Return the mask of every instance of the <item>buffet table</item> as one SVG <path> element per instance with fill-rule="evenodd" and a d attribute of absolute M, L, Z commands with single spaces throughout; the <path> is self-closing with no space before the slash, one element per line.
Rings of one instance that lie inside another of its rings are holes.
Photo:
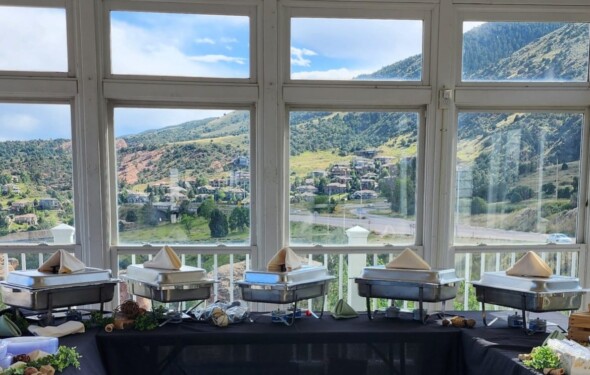
<path fill-rule="evenodd" d="M 335 374 L 429 374 L 484 375 L 488 374 L 539 375 L 518 362 L 516 358 L 519 353 L 529 353 L 532 347 L 541 345 L 547 334 L 526 335 L 521 329 L 508 328 L 504 319 L 489 327 L 482 327 L 480 312 L 462 312 L 464 316 L 476 319 L 478 323 L 475 329 L 444 327 L 433 320 L 424 325 L 409 318 L 389 319 L 379 316 L 370 322 L 364 313 L 359 318 L 348 320 L 334 320 L 327 314 L 320 320 L 304 316 L 291 327 L 271 322 L 269 316 L 253 314 L 254 323 L 243 323 L 220 328 L 204 323 L 167 324 L 153 331 L 143 332 L 130 330 L 107 333 L 98 329 L 92 329 L 83 334 L 72 335 L 60 338 L 60 345 L 75 346 L 81 355 L 81 369 L 68 368 L 62 373 L 67 375 L 168 374 Z M 556 317 L 566 321 L 567 317 L 558 313 L 549 313 Z"/>
<path fill-rule="evenodd" d="M 480 313 L 463 313 L 479 321 L 476 329 L 463 329 L 442 326 L 434 322 L 424 325 L 409 319 L 387 319 L 380 316 L 370 322 L 365 314 L 350 320 L 334 320 L 328 315 L 320 320 L 305 316 L 290 327 L 270 322 L 270 316 L 255 314 L 253 323 L 244 323 L 224 328 L 215 327 L 205 323 L 168 324 L 152 332 L 123 331 L 95 333 L 96 341 L 106 372 L 111 375 L 135 373 L 140 374 L 353 374 L 521 374 L 525 375 L 536 374 L 514 360 L 519 353 L 526 353 L 543 342 L 546 334 L 526 335 L 522 330 L 509 328 L 499 322 L 495 326 L 482 327 Z"/>

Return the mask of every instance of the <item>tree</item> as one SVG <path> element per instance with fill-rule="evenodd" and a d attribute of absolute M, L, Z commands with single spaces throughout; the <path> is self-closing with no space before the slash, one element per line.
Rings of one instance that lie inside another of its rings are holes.
<path fill-rule="evenodd" d="M 472 201 L 471 202 L 471 214 L 474 215 L 483 214 L 487 213 L 487 204 L 485 200 L 479 197 L 473 197 Z"/>
<path fill-rule="evenodd" d="M 210 219 L 212 211 L 216 209 L 216 205 L 213 199 L 207 199 L 198 207 L 197 211 L 197 215 L 206 219 Z"/>
<path fill-rule="evenodd" d="M 561 167 L 561 170 L 568 170 L 569 168 L 567 164 L 567 163 L 564 162 Z"/>
<path fill-rule="evenodd" d="M 395 180 L 392 192 L 392 199 L 390 202 L 392 211 L 399 213 L 403 215 L 413 215 L 415 212 L 415 185 L 411 179 L 404 178 L 400 178 Z"/>
<path fill-rule="evenodd" d="M 242 232 L 245 228 L 249 227 L 249 209 L 245 207 L 237 207 L 232 210 L 230 215 L 229 222 L 229 227 L 231 231 L 238 230 Z"/>
<path fill-rule="evenodd" d="M 541 188 L 543 192 L 547 195 L 551 196 L 555 194 L 556 188 L 555 184 L 551 183 L 553 182 L 548 182 L 550 183 L 543 184 Z"/>
<path fill-rule="evenodd" d="M 189 236 L 196 225 L 196 220 L 193 216 L 188 214 L 184 214 L 181 219 L 181 223 L 185 230 Z"/>
<path fill-rule="evenodd" d="M 226 237 L 229 232 L 228 221 L 226 215 L 219 209 L 215 208 L 211 213 L 209 224 L 209 226 L 211 233 L 211 237 L 216 238 Z"/>
<path fill-rule="evenodd" d="M 128 222 L 136 222 L 138 218 L 136 211 L 132 209 L 130 209 L 127 213 L 125 219 Z"/>

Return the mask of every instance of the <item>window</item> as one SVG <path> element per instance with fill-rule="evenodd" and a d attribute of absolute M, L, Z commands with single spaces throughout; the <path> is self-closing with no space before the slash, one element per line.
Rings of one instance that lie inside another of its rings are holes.
<path fill-rule="evenodd" d="M 249 78 L 250 72 L 249 17 L 243 16 L 161 13 L 122 11 L 112 11 L 110 20 L 111 24 L 111 71 L 115 74 L 232 78 Z"/>
<path fill-rule="evenodd" d="M 456 168 L 456 198 L 454 243 L 471 245 L 482 244 L 516 245 L 521 244 L 574 243 L 577 232 L 577 211 L 579 196 L 581 134 L 584 118 L 581 113 L 535 113 L 524 112 L 461 112 L 458 117 Z"/>
<path fill-rule="evenodd" d="M 362 80 L 385 81 L 420 81 L 422 77 L 423 24 L 421 20 L 342 19 L 328 18 L 292 18 L 290 52 L 291 78 L 298 80 Z"/>
<path fill-rule="evenodd" d="M 412 112 L 344 112 L 294 111 L 290 114 L 290 244 L 360 245 L 349 230 L 365 232 L 365 244 L 386 244 L 406 245 L 415 243 L 416 184 L 419 114 Z"/>
<path fill-rule="evenodd" d="M 0 243 L 42 244 L 74 244 L 74 206 L 72 180 L 72 147 L 70 106 L 66 104 L 44 104 L 0 103 L 0 210 Z"/>
<path fill-rule="evenodd" d="M 18 71 L 68 72 L 68 61 L 66 15 L 65 9 L 28 7 L 0 6 L 0 35 L 4 36 L 0 40 L 0 70 Z"/>
<path fill-rule="evenodd" d="M 133 108 L 117 107 L 114 112 L 117 160 L 119 244 L 168 244 L 203 245 L 221 243 L 236 245 L 250 245 L 250 111 L 147 108 Z"/>
<path fill-rule="evenodd" d="M 574 82 L 588 82 L 589 30 L 589 23 L 541 22 L 464 22 L 462 69 L 462 81 L 491 81 Z"/>

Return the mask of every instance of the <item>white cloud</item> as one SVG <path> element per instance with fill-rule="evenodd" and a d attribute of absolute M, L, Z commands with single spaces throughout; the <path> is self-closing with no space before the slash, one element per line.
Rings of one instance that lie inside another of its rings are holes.
<path fill-rule="evenodd" d="M 487 22 L 464 21 L 463 24 L 463 33 L 464 33 L 485 23 Z"/>
<path fill-rule="evenodd" d="M 12 103 L 2 103 L 0 106 L 0 139 L 5 140 L 23 140 L 40 139 L 71 138 L 71 119 L 70 106 L 65 104 L 34 104 Z"/>
<path fill-rule="evenodd" d="M 139 27 L 129 22 L 125 15 L 118 15 L 111 20 L 111 45 L 112 71 L 116 74 L 136 74 L 176 76 L 225 77 L 236 77 L 241 78 L 249 76 L 249 69 L 245 69 L 241 66 L 247 66 L 248 58 L 219 55 L 204 55 L 213 57 L 194 56 L 199 54 L 199 48 L 195 43 L 194 24 L 182 17 L 183 27 L 170 28 L 170 22 L 165 22 L 159 19 L 153 20 L 149 27 Z M 215 61 L 219 64 L 210 64 Z M 204 40 L 208 38 L 199 38 Z"/>
<path fill-rule="evenodd" d="M 227 62 L 239 64 L 245 64 L 246 59 L 242 58 L 232 57 L 224 55 L 203 55 L 201 56 L 193 56 L 189 57 L 189 60 L 199 62 L 210 63 Z"/>
<path fill-rule="evenodd" d="M 292 73 L 292 79 L 311 80 L 350 80 L 357 76 L 361 74 L 366 74 L 371 73 L 371 71 L 363 70 L 352 70 L 345 68 L 341 68 L 337 69 L 333 69 L 321 71 L 311 71 Z"/>
<path fill-rule="evenodd" d="M 291 64 L 296 66 L 300 66 L 309 67 L 311 64 L 311 60 L 305 58 L 304 56 L 314 56 L 318 54 L 313 51 L 305 48 L 301 48 L 291 47 Z"/>
<path fill-rule="evenodd" d="M 51 71 L 64 72 L 68 71 L 66 24 L 65 10 L 61 9 L 17 7 L 0 6 L 0 57 L 0 70 L 36 71 Z"/>
<path fill-rule="evenodd" d="M 195 39 L 195 43 L 200 44 L 209 44 L 214 45 L 215 43 L 215 41 L 210 38 L 197 38 L 199 39 Z"/>
<path fill-rule="evenodd" d="M 238 43 L 238 40 L 236 38 L 226 37 L 222 37 L 218 40 L 222 43 L 229 44 L 234 43 Z"/>
<path fill-rule="evenodd" d="M 291 39 L 293 45 L 314 51 L 319 57 L 313 60 L 313 64 L 320 63 L 322 67 L 330 65 L 345 66 L 351 69 L 367 69 L 371 71 L 376 71 L 382 67 L 404 59 L 411 56 L 422 53 L 423 22 L 419 20 L 342 19 L 330 18 L 293 18 L 292 22 Z"/>

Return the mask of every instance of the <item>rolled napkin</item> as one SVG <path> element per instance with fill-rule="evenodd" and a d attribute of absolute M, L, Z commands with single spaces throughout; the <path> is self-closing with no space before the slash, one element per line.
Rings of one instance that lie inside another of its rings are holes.
<path fill-rule="evenodd" d="M 72 334 L 85 332 L 85 328 L 83 323 L 78 321 L 68 321 L 58 326 L 50 326 L 42 327 L 35 325 L 29 325 L 28 329 L 32 333 L 37 336 L 52 337 L 61 337 Z"/>
<path fill-rule="evenodd" d="M 347 303 L 342 299 L 340 299 L 337 303 L 331 316 L 335 319 L 345 319 L 354 318 L 358 317 L 358 313 Z"/>
<path fill-rule="evenodd" d="M 506 275 L 517 276 L 542 277 L 547 278 L 553 274 L 552 270 L 542 258 L 533 251 L 529 251 L 521 258 L 510 268 L 506 271 Z"/>
<path fill-rule="evenodd" d="M 49 259 L 41 265 L 38 269 L 38 271 L 43 272 L 60 273 L 58 274 L 69 273 L 84 270 L 86 267 L 84 263 L 78 259 L 72 254 L 63 249 L 59 249 L 58 251 L 51 255 Z"/>
<path fill-rule="evenodd" d="M 143 265 L 146 268 L 153 268 L 174 270 L 178 270 L 182 267 L 181 261 L 179 257 L 172 248 L 166 245 L 154 256 L 152 260 L 144 262 Z"/>
<path fill-rule="evenodd" d="M 1 315 L 3 316 L 0 316 L 0 336 L 5 337 L 18 337 L 22 335 L 22 333 L 18 326 L 11 320 L 5 315 Z"/>
<path fill-rule="evenodd" d="M 416 253 L 412 249 L 407 248 L 395 258 L 391 261 L 384 267 L 394 269 L 406 269 L 427 270 L 431 269 L 430 265 L 426 262 Z"/>
<path fill-rule="evenodd" d="M 301 268 L 301 259 L 290 247 L 286 247 L 279 250 L 267 264 L 267 270 L 271 272 L 286 272 L 294 270 Z"/>

